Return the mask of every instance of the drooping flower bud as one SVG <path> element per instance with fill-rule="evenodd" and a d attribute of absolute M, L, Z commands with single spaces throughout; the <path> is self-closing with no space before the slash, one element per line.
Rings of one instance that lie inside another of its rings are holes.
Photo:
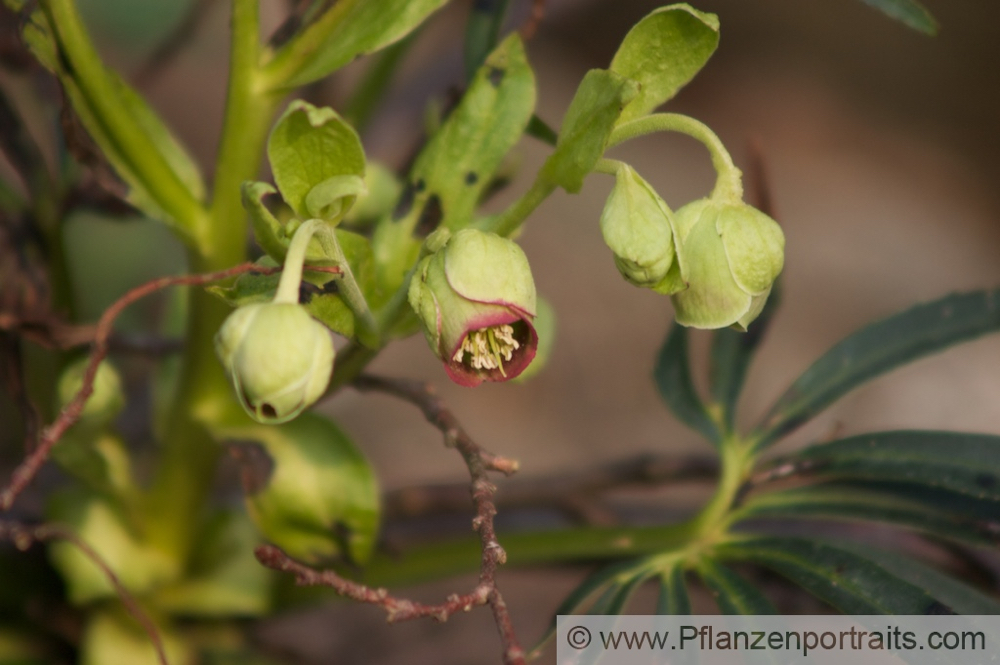
<path fill-rule="evenodd" d="M 629 166 L 623 164 L 616 174 L 616 184 L 608 198 L 600 220 L 600 226 L 605 242 L 613 252 L 616 266 L 625 279 L 636 286 L 651 288 L 662 293 L 672 293 L 684 288 L 675 265 L 675 248 L 670 210 L 654 189 Z"/>
<path fill-rule="evenodd" d="M 678 323 L 695 328 L 718 328 L 730 326 L 743 330 L 759 315 L 775 280 L 782 270 L 784 255 L 784 236 L 778 224 L 765 214 L 744 203 L 726 203 L 709 199 L 703 199 L 686 205 L 675 213 L 675 240 L 680 271 L 687 288 L 672 295 Z"/>
<path fill-rule="evenodd" d="M 235 310 L 226 320 L 215 338 L 216 351 L 235 387 L 240 400 L 249 415 L 259 422 L 273 424 L 291 420 L 322 396 L 328 384 L 334 361 L 334 347 L 328 330 L 299 304 L 271 302 L 246 305 Z"/>
<path fill-rule="evenodd" d="M 536 292 L 526 256 L 516 243 L 494 234 L 472 229 L 464 229 L 454 234 L 443 248 L 420 261 L 409 290 L 409 302 L 423 322 L 424 332 L 433 351 L 443 361 L 449 377 L 462 386 L 477 386 L 483 381 L 505 381 L 519 375 L 535 356 L 538 339 L 533 323 L 536 305 Z"/>

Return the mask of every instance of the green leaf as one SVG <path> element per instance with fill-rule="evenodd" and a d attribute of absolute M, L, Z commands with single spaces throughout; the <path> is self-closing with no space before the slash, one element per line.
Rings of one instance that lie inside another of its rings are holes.
<path fill-rule="evenodd" d="M 1000 543 L 1000 523 L 987 521 L 974 516 L 948 510 L 938 506 L 934 500 L 923 501 L 873 489 L 866 489 L 841 484 L 828 483 L 820 485 L 796 488 L 769 493 L 753 497 L 737 511 L 738 520 L 761 518 L 863 520 L 897 524 L 922 532 L 953 540 L 982 545 L 995 545 Z M 994 510 L 1000 512 L 1000 507 L 994 506 Z"/>
<path fill-rule="evenodd" d="M 313 189 L 338 176 L 354 176 L 360 179 L 365 176 L 365 158 L 362 145 L 354 129 L 329 107 L 316 107 L 302 100 L 295 100 L 288 107 L 273 129 L 268 141 L 267 151 L 276 184 L 285 201 L 302 220 L 315 217 L 307 204 L 307 198 Z M 329 204 L 328 196 L 321 196 L 317 204 Z M 349 196 L 343 207 L 349 208 L 355 197 Z"/>
<path fill-rule="evenodd" d="M 102 63 L 90 42 L 72 3 L 60 4 L 33 11 L 23 29 L 24 41 L 43 65 L 57 75 L 69 101 L 88 133 L 129 188 L 129 202 L 150 216 L 173 226 L 189 239 L 201 222 L 205 189 L 197 165 L 144 99 Z M 58 18 L 57 30 L 53 30 L 52 18 Z"/>
<path fill-rule="evenodd" d="M 887 614 L 931 614 L 947 612 L 948 608 L 929 594 L 874 561 L 822 541 L 796 538 L 764 537 L 750 537 L 718 546 L 714 552 L 722 559 L 752 562 L 773 570 L 845 614 L 864 615 Z"/>
<path fill-rule="evenodd" d="M 752 584 L 727 567 L 709 559 L 703 559 L 697 566 L 698 575 L 709 589 L 723 614 L 736 615 L 772 615 L 777 613 L 770 601 Z"/>
<path fill-rule="evenodd" d="M 660 575 L 660 591 L 658 599 L 656 613 L 663 615 L 691 615 L 691 605 L 684 577 L 684 568 L 680 565 L 675 565 Z"/>
<path fill-rule="evenodd" d="M 292 557 L 312 563 L 339 556 L 356 565 L 365 562 L 373 551 L 379 518 L 378 489 L 373 471 L 360 452 L 341 430 L 330 421 L 314 414 L 306 413 L 294 420 L 277 426 L 248 425 L 226 428 L 216 433 L 220 437 L 253 442 L 260 445 L 273 464 L 269 476 L 257 478 L 245 488 L 248 511 L 264 537 L 283 549 Z M 256 470 L 248 467 L 248 474 Z"/>
<path fill-rule="evenodd" d="M 496 46 L 510 0 L 482 0 L 473 4 L 466 25 L 464 45 L 464 61 L 467 80 L 471 80 L 486 59 L 488 55 Z"/>
<path fill-rule="evenodd" d="M 283 262 L 291 239 L 285 232 L 285 225 L 274 216 L 264 202 L 265 198 L 272 195 L 277 195 L 277 190 L 267 182 L 244 182 L 241 188 L 242 205 L 248 212 L 256 241 L 268 256 L 273 259 L 276 265 Z"/>
<path fill-rule="evenodd" d="M 728 431 L 733 431 L 739 398 L 747 372 L 757 349 L 770 326 L 771 321 L 780 303 L 780 279 L 773 287 L 762 311 L 745 333 L 731 328 L 724 328 L 715 331 L 713 335 L 709 370 L 711 395 L 715 403 L 720 407 L 725 427 Z"/>
<path fill-rule="evenodd" d="M 265 77 L 274 82 L 271 87 L 280 88 L 299 87 L 324 77 L 360 56 L 374 52 L 401 39 L 421 24 L 428 16 L 447 2 L 447 0 L 339 0 L 301 33 L 281 48 L 265 71 Z"/>
<path fill-rule="evenodd" d="M 758 431 L 757 449 L 766 447 L 798 427 L 858 385 L 898 366 L 964 341 L 970 340 L 1000 329 L 1000 290 L 949 295 L 939 300 L 918 306 L 865 327 L 837 344 L 811 366 L 779 399 L 765 417 Z"/>
<path fill-rule="evenodd" d="M 892 431 L 861 435 L 805 448 L 794 455 L 794 459 L 810 474 L 825 478 L 917 484 L 947 490 L 979 499 L 1000 502 L 1000 436 L 932 431 Z"/>
<path fill-rule="evenodd" d="M 502 42 L 478 71 L 460 103 L 430 140 L 416 161 L 394 212 L 382 220 L 376 229 L 373 244 L 382 289 L 389 294 L 398 288 L 415 261 L 422 241 L 437 228 L 459 229 L 470 225 L 478 202 L 509 150 L 518 142 L 531 116 L 535 102 L 535 81 L 520 38 L 514 34 Z"/>
<path fill-rule="evenodd" d="M 579 191 L 586 176 L 592 171 L 598 160 L 602 157 L 611 133 L 623 110 L 639 93 L 639 84 L 614 72 L 597 69 L 588 72 L 579 86 L 562 122 L 556 148 L 543 167 L 545 175 L 548 179 L 572 193 Z"/>
<path fill-rule="evenodd" d="M 717 446 L 721 444 L 722 434 L 697 394 L 692 380 L 687 340 L 688 332 L 686 328 L 675 323 L 671 328 L 670 332 L 657 358 L 654 368 L 654 380 L 661 396 L 676 416 L 683 422 L 706 437 L 711 442 Z"/>
<path fill-rule="evenodd" d="M 80 645 L 80 665 L 161 665 L 161 661 L 149 636 L 137 621 L 118 606 L 102 606 L 88 614 Z M 192 647 L 176 629 L 162 620 L 156 621 L 156 629 L 161 641 L 167 661 L 171 664 L 196 662 Z"/>
<path fill-rule="evenodd" d="M 65 525 L 93 550 L 96 554 L 116 575 L 123 585 L 134 593 L 142 593 L 174 578 L 178 572 L 179 563 L 161 550 L 143 541 L 136 525 L 130 523 L 115 504 L 101 496 L 78 486 L 51 495 L 46 510 L 48 520 Z M 99 599 L 117 597 L 117 591 L 105 572 L 81 549 L 70 541 L 59 541 L 52 544 L 49 551 L 52 562 L 65 580 L 70 601 L 80 605 Z"/>
<path fill-rule="evenodd" d="M 610 70 L 640 84 L 639 94 L 623 111 L 618 122 L 622 123 L 643 116 L 670 99 L 697 74 L 717 48 L 719 40 L 719 22 L 716 15 L 698 11 L 686 4 L 676 4 L 657 9 L 637 23 L 625 37 L 610 66 Z"/>
<path fill-rule="evenodd" d="M 262 616 L 269 611 L 273 575 L 256 561 L 252 550 L 259 543 L 256 530 L 246 513 L 231 511 L 217 513 L 202 529 L 196 539 L 197 546 L 183 580 L 177 584 L 158 589 L 155 593 L 155 603 L 157 607 L 174 614 L 203 617 L 228 618 L 235 616 Z"/>
<path fill-rule="evenodd" d="M 1000 615 L 1000 601 L 945 574 L 930 566 L 910 558 L 902 556 L 898 553 L 881 550 L 854 543 L 844 543 L 842 548 L 871 560 L 889 570 L 902 579 L 925 590 L 957 613 L 965 615 Z"/>
<path fill-rule="evenodd" d="M 939 26 L 937 21 L 927 9 L 915 0 L 861 0 L 866 4 L 882 12 L 891 18 L 899 21 L 917 31 L 932 36 L 937 34 Z"/>
<path fill-rule="evenodd" d="M 532 115 L 536 98 L 534 74 L 527 60 L 522 40 L 514 33 L 503 41 L 479 69 L 458 106 L 448 117 L 444 124 L 432 137 L 414 165 L 410 179 L 418 199 L 427 200 L 438 199 L 434 205 L 439 211 L 438 225 L 455 231 L 468 225 L 478 202 L 504 157 L 520 139 Z M 418 231 L 422 237 L 435 229 L 429 228 Z"/>

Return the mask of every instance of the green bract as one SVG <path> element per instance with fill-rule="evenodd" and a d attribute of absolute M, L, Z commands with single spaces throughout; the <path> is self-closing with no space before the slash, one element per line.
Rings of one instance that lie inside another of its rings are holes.
<path fill-rule="evenodd" d="M 473 229 L 463 229 L 450 238 L 443 248 L 422 260 L 411 283 L 408 295 L 410 304 L 422 320 L 425 334 L 432 349 L 444 362 L 449 377 L 461 386 L 477 386 L 483 381 L 505 381 L 521 374 L 534 357 L 539 341 L 532 321 L 536 312 L 536 292 L 526 256 L 516 243 L 500 236 Z"/>
<path fill-rule="evenodd" d="M 243 406 L 254 419 L 263 423 L 281 423 L 292 419 L 317 400 L 325 390 L 333 368 L 334 352 L 332 340 L 327 329 L 309 315 L 305 308 L 295 303 L 260 303 L 240 307 L 227 318 L 215 339 L 216 351 L 232 381 Z"/>
<path fill-rule="evenodd" d="M 686 205 L 675 213 L 675 240 L 680 271 L 687 288 L 672 296 L 678 323 L 695 328 L 719 328 L 730 326 L 745 330 L 761 311 L 774 281 L 783 269 L 784 237 L 779 225 L 765 214 L 744 203 L 725 203 L 709 199 L 703 199 Z"/>
<path fill-rule="evenodd" d="M 638 286 L 652 288 L 663 293 L 672 293 L 684 288 L 674 261 L 675 253 L 671 211 L 655 191 L 629 165 L 623 165 L 616 174 L 616 184 L 607 201 L 600 220 L 601 230 L 605 241 L 614 254 L 616 265 L 626 280 Z"/>

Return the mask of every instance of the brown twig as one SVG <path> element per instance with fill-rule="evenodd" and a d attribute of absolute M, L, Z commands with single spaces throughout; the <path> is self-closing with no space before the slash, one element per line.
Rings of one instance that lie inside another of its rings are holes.
<path fill-rule="evenodd" d="M 15 470 L 8 485 L 0 493 L 0 511 L 9 510 L 16 498 L 30 483 L 46 460 L 52 448 L 60 439 L 67 429 L 79 419 L 85 404 L 93 390 L 93 384 L 99 363 L 107 356 L 113 323 L 124 309 L 133 303 L 157 291 L 171 286 L 184 285 L 200 285 L 218 281 L 248 272 L 277 273 L 281 268 L 267 268 L 248 262 L 225 270 L 204 274 L 171 276 L 155 279 L 131 290 L 105 310 L 94 329 L 93 346 L 82 381 L 82 386 L 70 402 L 61 411 L 54 422 L 43 430 L 35 447 Z M 336 272 L 335 267 L 321 269 L 327 272 Z"/>
<path fill-rule="evenodd" d="M 597 496 L 610 490 L 634 486 L 658 486 L 674 481 L 698 481 L 715 479 L 718 474 L 718 461 L 716 457 L 698 455 L 684 456 L 666 456 L 646 454 L 600 466 L 569 475 L 554 475 L 505 483 L 503 496 L 497 499 L 497 506 L 505 509 L 550 508 L 561 512 L 572 518 L 581 517 L 581 501 L 588 503 Z M 468 509 L 468 486 L 464 483 L 450 484 L 404 488 L 387 494 L 383 503 L 383 514 L 388 518 L 409 518 L 433 514 L 456 513 Z"/>
<path fill-rule="evenodd" d="M 528 41 L 534 36 L 543 20 L 545 15 L 545 0 L 532 0 L 532 3 L 529 17 L 520 28 L 519 32 L 523 40 Z"/>
<path fill-rule="evenodd" d="M 53 540 L 65 540 L 81 550 L 102 572 L 111 584 L 123 605 L 129 613 L 140 625 L 151 641 L 161 665 L 169 665 L 160 635 L 154 623 L 128 591 L 114 572 L 97 552 L 87 543 L 70 530 L 59 525 L 45 524 L 33 527 L 11 521 L 0 521 L 0 539 L 9 540 L 21 551 L 25 551 L 37 542 L 45 542 Z"/>
<path fill-rule="evenodd" d="M 490 470 L 510 475 L 518 469 L 516 461 L 494 455 L 477 445 L 429 385 L 420 382 L 361 375 L 352 385 L 359 390 L 384 392 L 406 400 L 419 408 L 429 422 L 442 432 L 447 446 L 454 447 L 461 455 L 470 473 L 472 501 L 475 509 L 472 525 L 480 535 L 482 554 L 478 584 L 468 594 L 453 594 L 440 604 L 428 605 L 392 596 L 383 588 L 373 588 L 345 579 L 333 571 L 316 571 L 291 559 L 279 549 L 269 545 L 258 547 L 255 552 L 259 561 L 269 568 L 294 574 L 299 585 L 327 585 L 343 596 L 384 608 L 389 621 L 398 621 L 428 616 L 442 622 L 459 611 L 470 611 L 474 606 L 490 605 L 503 644 L 503 662 L 507 665 L 524 665 L 525 653 L 518 640 L 505 602 L 495 580 L 497 567 L 506 561 L 506 554 L 496 537 L 493 519 L 497 512 L 493 497 L 496 488 L 487 477 Z"/>

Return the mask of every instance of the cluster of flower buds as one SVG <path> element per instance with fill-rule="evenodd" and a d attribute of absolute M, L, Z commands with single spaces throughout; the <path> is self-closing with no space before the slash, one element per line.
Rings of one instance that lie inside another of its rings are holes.
<path fill-rule="evenodd" d="M 430 347 L 442 361 L 449 377 L 462 386 L 475 386 L 485 381 L 505 381 L 519 376 L 534 358 L 538 344 L 538 338 L 533 322 L 536 310 L 536 292 L 527 259 L 517 243 L 494 234 L 472 229 L 462 229 L 450 237 L 442 247 L 419 263 L 409 289 L 409 302 L 420 318 Z"/>
<path fill-rule="evenodd" d="M 758 316 L 783 265 L 784 237 L 779 225 L 765 214 L 729 196 L 711 197 L 690 203 L 674 214 L 646 181 L 629 166 L 622 164 L 616 175 L 616 185 L 609 197 L 601 218 L 601 228 L 606 242 L 613 252 L 617 268 L 630 283 L 672 296 L 677 322 L 689 327 L 713 329 L 731 326 L 743 331 Z"/>

